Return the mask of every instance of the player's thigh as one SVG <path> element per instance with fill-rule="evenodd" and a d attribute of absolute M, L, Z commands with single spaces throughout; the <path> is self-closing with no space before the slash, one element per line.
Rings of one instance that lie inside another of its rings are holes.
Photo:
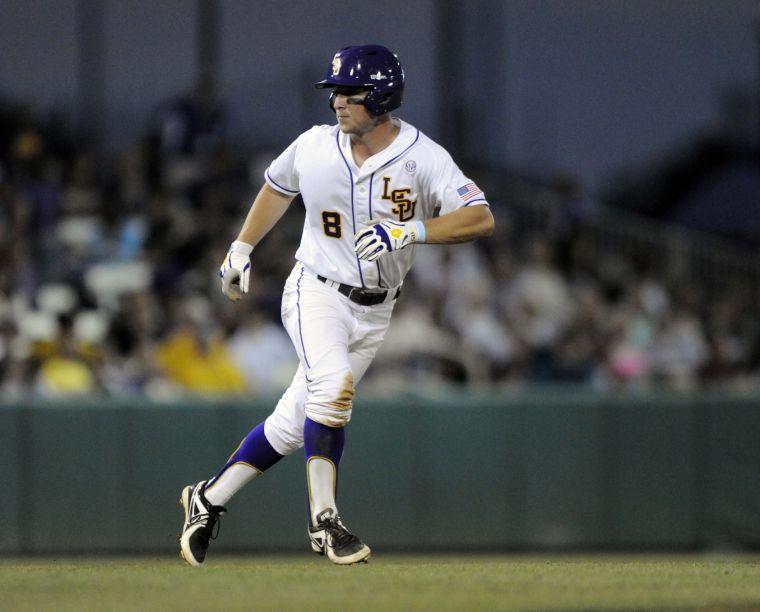
<path fill-rule="evenodd" d="M 344 426 L 350 419 L 354 390 L 354 380 L 348 356 L 348 346 L 352 330 L 356 327 L 356 319 L 345 298 L 336 291 L 317 280 L 314 276 L 302 268 L 296 270 L 287 283 L 283 299 L 283 321 L 299 356 L 307 383 L 307 393 L 305 403 L 305 415 L 313 420 L 334 427 Z"/>
<path fill-rule="evenodd" d="M 320 383 L 317 376 L 307 379 L 306 367 L 302 361 L 290 385 L 265 423 L 265 432 L 269 441 L 278 453 L 287 455 L 303 447 L 303 427 L 306 416 L 305 407 L 309 388 L 318 387 Z M 354 322 L 354 333 L 361 331 L 361 336 L 352 338 L 351 351 L 347 353 L 340 347 L 339 353 L 346 356 L 349 371 L 351 375 L 351 384 L 355 385 L 363 376 L 373 359 L 383 340 L 390 316 L 390 309 L 384 309 L 372 312 L 370 317 L 365 317 L 363 322 Z"/>
<path fill-rule="evenodd" d="M 381 346 L 388 328 L 394 304 L 376 306 L 361 315 L 353 333 L 349 347 L 349 359 L 355 383 L 359 382 L 374 359 L 376 354 Z"/>
<path fill-rule="evenodd" d="M 339 369 L 344 370 L 348 368 L 348 347 L 351 331 L 355 325 L 353 315 L 342 300 L 342 296 L 316 279 L 298 264 L 286 283 L 282 304 L 282 320 L 305 370 L 305 376 L 309 382 L 328 371 Z"/>

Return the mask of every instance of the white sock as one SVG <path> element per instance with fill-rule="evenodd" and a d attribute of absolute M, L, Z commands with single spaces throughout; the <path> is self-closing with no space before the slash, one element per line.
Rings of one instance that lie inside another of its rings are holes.
<path fill-rule="evenodd" d="M 312 524 L 316 524 L 316 518 L 318 514 L 328 508 L 332 508 L 337 513 L 335 497 L 336 481 L 336 468 L 331 460 L 320 457 L 310 457 L 307 463 L 307 481 L 309 493 L 309 502 Z"/>
<path fill-rule="evenodd" d="M 260 471 L 245 463 L 235 463 L 224 471 L 218 478 L 212 480 L 211 484 L 207 485 L 204 494 L 207 500 L 213 505 L 224 505 L 245 485 L 260 474 Z"/>

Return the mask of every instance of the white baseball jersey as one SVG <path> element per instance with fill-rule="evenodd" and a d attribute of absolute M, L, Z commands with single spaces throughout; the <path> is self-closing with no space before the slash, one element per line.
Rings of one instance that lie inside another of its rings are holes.
<path fill-rule="evenodd" d="M 393 118 L 400 131 L 393 143 L 358 167 L 354 161 L 349 135 L 342 133 L 337 125 L 316 126 L 300 135 L 266 170 L 265 179 L 272 188 L 286 195 L 302 194 L 306 210 L 302 239 L 296 257 L 306 268 L 328 279 L 356 287 L 379 288 L 395 287 L 401 284 L 413 261 L 415 245 L 383 255 L 373 263 L 359 260 L 354 251 L 354 234 L 372 221 L 390 219 L 401 222 L 431 218 L 437 210 L 443 215 L 465 206 L 487 204 L 484 194 L 456 165 L 446 150 L 409 124 Z"/>

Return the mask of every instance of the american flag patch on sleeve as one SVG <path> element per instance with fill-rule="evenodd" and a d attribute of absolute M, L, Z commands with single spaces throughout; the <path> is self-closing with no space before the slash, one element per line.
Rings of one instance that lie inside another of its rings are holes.
<path fill-rule="evenodd" d="M 457 193 L 463 201 L 467 201 L 477 195 L 483 195 L 483 193 L 477 186 L 474 182 L 470 182 L 461 187 L 457 189 Z"/>

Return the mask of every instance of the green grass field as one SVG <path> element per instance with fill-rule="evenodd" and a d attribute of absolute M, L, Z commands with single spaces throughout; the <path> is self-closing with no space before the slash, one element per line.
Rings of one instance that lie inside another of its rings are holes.
<path fill-rule="evenodd" d="M 389 610 L 640 609 L 671 608 L 760 609 L 760 557 L 646 556 L 402 556 L 378 555 L 367 564 L 340 568 L 316 557 L 216 557 L 200 570 L 187 567 L 178 559 L 159 558 L 33 559 L 0 561 L 0 610 L 21 610 Z"/>

